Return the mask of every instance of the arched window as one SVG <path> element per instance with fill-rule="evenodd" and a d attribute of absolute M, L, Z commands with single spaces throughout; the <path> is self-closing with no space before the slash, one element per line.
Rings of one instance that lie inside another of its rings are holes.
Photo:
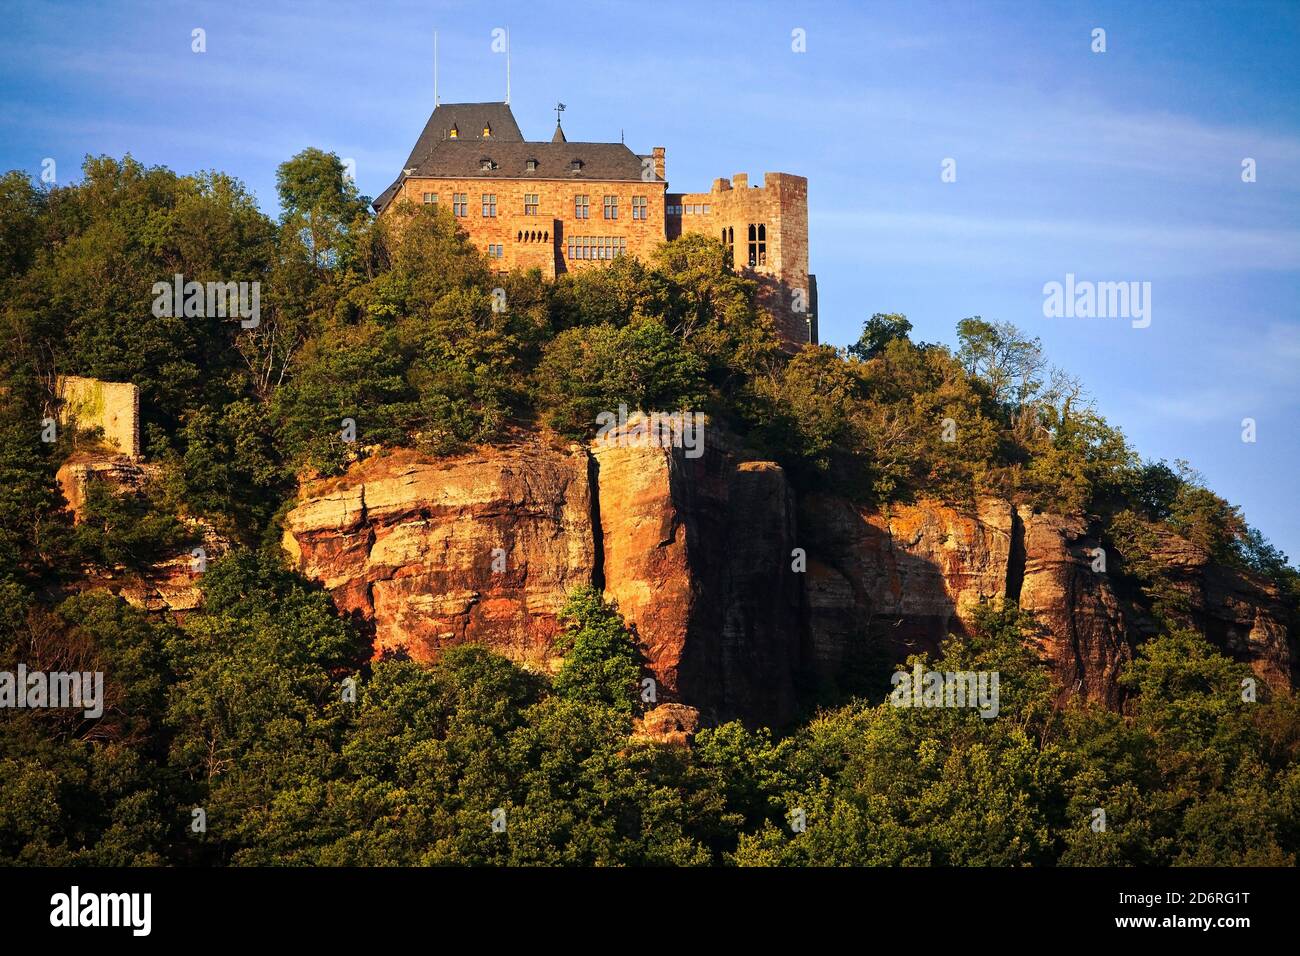
<path fill-rule="evenodd" d="M 752 267 L 766 265 L 766 224 L 749 224 L 748 229 L 748 264 Z"/>
<path fill-rule="evenodd" d="M 523 239 L 523 234 L 520 230 L 517 234 L 517 241 L 522 241 Z"/>

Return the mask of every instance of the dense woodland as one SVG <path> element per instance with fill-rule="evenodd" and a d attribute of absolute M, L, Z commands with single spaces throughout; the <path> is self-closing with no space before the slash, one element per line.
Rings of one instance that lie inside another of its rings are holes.
<path fill-rule="evenodd" d="M 88 158 L 79 185 L 41 189 L 16 171 L 0 181 L 0 668 L 103 670 L 109 705 L 96 721 L 68 711 L 0 711 L 0 862 L 27 864 L 736 864 L 741 865 L 1294 864 L 1300 848 L 1300 704 L 1263 686 L 1255 704 L 1240 699 L 1247 669 L 1165 618 L 1177 598 L 1151 555 L 1152 534 L 1165 527 L 1276 583 L 1298 621 L 1298 572 L 1185 463 L 1146 462 L 1095 410 L 1085 390 L 1013 325 L 971 317 L 957 323 L 955 347 L 913 341 L 904 315 L 874 314 L 850 348 L 810 347 L 788 357 L 754 304 L 755 284 L 731 272 L 721 245 L 697 236 L 666 243 L 647 264 L 628 258 L 547 283 L 537 273 L 496 276 L 445 211 L 416 207 L 376 222 L 334 155 L 308 149 L 279 167 L 280 219 L 269 219 L 239 182 L 216 172 L 185 176 L 125 159 Z M 574 593 L 566 610 L 566 661 L 555 677 L 530 672 L 480 647 L 458 648 L 430 667 L 396 657 L 373 661 L 364 634 L 335 612 L 327 593 L 283 566 L 278 525 L 302 475 L 338 473 L 360 447 L 409 445 L 436 456 L 538 429 L 577 439 L 594 432 L 596 412 L 618 407 L 704 410 L 808 488 L 822 486 L 881 506 L 925 496 L 963 504 L 987 492 L 1046 509 L 1086 514 L 1118 558 L 1112 573 L 1163 625 L 1123 676 L 1124 712 L 1058 702 L 1048 674 L 1020 640 L 1029 623 L 1016 607 L 985 607 L 973 637 L 946 645 L 940 668 L 1001 671 L 1001 717 L 947 709 L 901 710 L 884 703 L 888 674 L 829 691 L 791 728 L 706 728 L 689 748 L 632 740 L 643 663 L 617 612 L 592 591 Z M 74 526 L 53 474 L 73 450 L 94 447 L 93 433 L 42 441 L 41 421 L 54 414 L 53 381 L 66 373 L 140 385 L 145 452 L 162 476 L 137 494 L 92 493 Z M 205 609 L 177 623 L 83 586 L 94 569 L 135 569 L 186 546 L 200 516 L 237 545 L 202 576 Z M 197 281 L 260 281 L 262 322 L 154 316 L 151 285 L 178 273 Z M 341 419 L 357 421 L 358 443 L 340 440 Z M 507 811 L 506 833 L 488 826 L 493 808 Z M 207 832 L 192 832 L 193 809 L 206 811 Z M 1106 832 L 1091 829 L 1096 807 L 1107 810 Z M 505 289 L 507 309 L 493 311 L 493 289 Z M 808 829 L 792 833 L 793 811 L 803 810 Z M 943 441 L 942 420 L 955 422 L 957 441 Z M 353 677 L 355 702 L 339 690 Z"/>

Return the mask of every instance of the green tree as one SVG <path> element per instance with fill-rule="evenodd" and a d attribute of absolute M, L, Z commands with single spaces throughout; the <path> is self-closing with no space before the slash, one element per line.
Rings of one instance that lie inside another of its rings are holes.
<path fill-rule="evenodd" d="M 641 663 L 640 654 L 615 607 L 605 601 L 594 588 L 586 587 L 572 593 L 558 615 L 566 628 L 557 639 L 557 646 L 564 654 L 564 662 L 555 680 L 555 690 L 561 697 L 588 702 L 597 702 L 629 714 L 637 708 Z"/>
<path fill-rule="evenodd" d="M 621 328 L 606 325 L 571 329 L 559 334 L 547 347 L 536 374 L 537 401 L 546 420 L 561 433 L 577 437 L 595 432 L 599 412 L 616 410 L 623 403 L 632 411 L 657 411 L 700 410 L 705 402 L 702 361 L 657 321 L 644 321 Z"/>
<path fill-rule="evenodd" d="M 870 360 L 883 352 L 890 342 L 897 340 L 906 340 L 913 328 L 911 322 L 903 314 L 892 314 L 876 313 L 865 322 L 858 341 L 847 348 L 848 354 L 864 361 Z"/>

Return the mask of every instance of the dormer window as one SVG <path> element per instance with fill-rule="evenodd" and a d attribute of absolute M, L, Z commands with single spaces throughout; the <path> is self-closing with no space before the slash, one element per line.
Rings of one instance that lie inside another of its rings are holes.
<path fill-rule="evenodd" d="M 483 138 L 490 138 L 491 134 L 491 130 L 490 125 L 485 124 L 482 134 Z"/>
<path fill-rule="evenodd" d="M 458 138 L 458 131 L 457 127 L 453 124 L 450 128 L 448 132 L 449 138 L 454 139 Z"/>
<path fill-rule="evenodd" d="M 483 157 L 480 161 L 480 168 L 484 171 L 490 171 L 496 169 L 497 167 L 493 160 L 487 157 Z"/>
<path fill-rule="evenodd" d="M 538 167 L 538 161 L 534 158 L 529 158 L 526 163 L 527 171 L 531 172 L 535 172 Z"/>
<path fill-rule="evenodd" d="M 582 160 L 576 158 L 571 161 L 570 166 L 571 171 L 576 172 L 580 172 L 582 169 L 584 164 Z"/>

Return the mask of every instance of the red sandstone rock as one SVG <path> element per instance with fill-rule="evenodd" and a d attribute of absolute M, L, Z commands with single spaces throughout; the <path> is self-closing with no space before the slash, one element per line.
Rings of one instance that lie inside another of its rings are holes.
<path fill-rule="evenodd" d="M 1009 504 L 995 499 L 982 499 L 972 515 L 937 502 L 895 506 L 886 513 L 858 507 L 840 498 L 814 495 L 804 502 L 800 512 L 801 542 L 807 545 L 810 560 L 807 583 L 810 648 L 814 669 L 828 677 L 862 651 L 866 642 L 884 643 L 888 655 L 900 661 L 912 653 L 937 651 L 945 635 L 963 632 L 970 610 L 982 601 L 1006 595 L 1012 538 L 1012 514 Z"/>
<path fill-rule="evenodd" d="M 648 711 L 634 722 L 632 740 L 677 745 L 686 745 L 691 742 L 699 725 L 700 715 L 697 709 L 686 705 L 675 703 L 665 703 Z"/>
<path fill-rule="evenodd" d="M 1041 629 L 1037 639 L 1042 655 L 1053 664 L 1057 679 L 1066 693 L 1078 693 L 1114 706 L 1119 701 L 1116 680 L 1124 664 L 1132 658 L 1131 614 L 1122 605 L 1107 573 L 1093 570 L 1098 542 L 1088 536 L 1085 523 L 1081 518 L 1039 514 L 1022 507 L 1017 514 L 1023 524 L 1025 560 L 1019 597 L 1021 608 L 1034 613 Z"/>
<path fill-rule="evenodd" d="M 200 571 L 196 569 L 191 550 L 185 550 L 139 571 L 122 568 L 86 568 L 84 583 L 85 587 L 106 590 L 121 597 L 133 606 L 145 610 L 182 614 L 201 607 Z M 115 494 L 135 493 L 159 476 L 158 467 L 127 456 L 113 453 L 77 452 L 57 470 L 56 477 L 75 522 L 82 519 L 88 484 L 105 482 Z M 188 523 L 201 540 L 207 562 L 215 560 L 227 551 L 230 545 L 207 521 L 189 518 Z"/>
<path fill-rule="evenodd" d="M 739 716 L 752 723 L 780 724 L 795 712 L 797 676 L 807 671 L 832 676 L 866 648 L 897 660 L 917 651 L 935 651 L 946 634 L 965 634 L 972 609 L 984 600 L 1016 600 L 1040 622 L 1035 642 L 1065 690 L 1115 705 L 1117 675 L 1152 625 L 1107 574 L 1092 570 L 1096 542 L 1082 517 L 1039 514 L 990 497 L 967 509 L 926 501 L 875 512 L 826 495 L 809 496 L 797 511 L 783 471 L 771 462 L 750 461 L 723 432 L 707 429 L 702 457 L 689 458 L 682 449 L 608 444 L 560 449 L 535 441 L 432 462 L 409 451 L 368 459 L 338 479 L 308 483 L 286 523 L 285 547 L 302 571 L 329 587 L 341 609 L 373 622 L 378 650 L 402 648 L 425 660 L 453 642 L 480 641 L 513 658 L 553 668 L 555 615 L 570 589 L 594 581 L 616 602 L 648 658 L 660 702 L 694 706 L 706 723 Z M 1162 559 L 1189 600 L 1188 624 L 1277 684 L 1288 683 L 1292 661 L 1282 605 L 1269 584 L 1218 565 L 1188 543 L 1169 534 Z M 791 570 L 794 548 L 807 550 L 807 573 Z M 506 571 L 492 572 L 492 548 L 505 549 Z"/>
<path fill-rule="evenodd" d="M 410 451 L 364 460 L 340 478 L 310 483 L 302 489 L 301 502 L 286 518 L 284 546 L 299 569 L 331 590 L 340 609 L 374 623 L 376 651 L 405 649 L 414 658 L 427 660 L 452 643 L 481 642 L 510 657 L 546 668 L 552 663 L 551 640 L 557 629 L 556 616 L 569 591 L 592 580 L 593 549 L 586 453 L 580 448 L 558 449 L 537 441 L 431 462 Z"/>
<path fill-rule="evenodd" d="M 702 709 L 710 721 L 738 717 L 777 724 L 791 717 L 796 703 L 794 682 L 800 665 L 799 583 L 790 563 L 795 534 L 793 500 L 782 469 L 774 463 L 748 461 L 728 447 L 723 436 L 707 427 L 703 456 L 690 459 L 682 449 L 640 448 L 598 443 L 593 447 L 598 482 L 604 586 L 640 639 L 659 683 L 662 699 L 686 701 Z"/>

